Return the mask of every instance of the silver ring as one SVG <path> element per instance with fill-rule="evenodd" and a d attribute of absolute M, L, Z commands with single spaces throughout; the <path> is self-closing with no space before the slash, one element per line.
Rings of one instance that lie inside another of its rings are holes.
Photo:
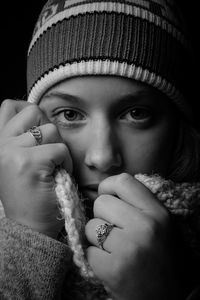
<path fill-rule="evenodd" d="M 105 223 L 103 224 L 101 224 L 96 227 L 96 234 L 97 242 L 99 246 L 102 250 L 105 250 L 103 246 L 103 245 L 109 234 L 114 227 L 114 225 L 113 224 Z"/>
<path fill-rule="evenodd" d="M 42 144 L 42 134 L 40 128 L 38 126 L 34 126 L 28 130 L 26 131 L 29 133 L 34 137 L 36 145 L 37 146 Z"/>

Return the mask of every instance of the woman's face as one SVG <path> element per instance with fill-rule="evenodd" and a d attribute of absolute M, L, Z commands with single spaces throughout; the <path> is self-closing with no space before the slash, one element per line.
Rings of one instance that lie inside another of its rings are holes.
<path fill-rule="evenodd" d="M 56 125 L 64 142 L 68 147 L 72 156 L 73 164 L 74 176 L 83 195 L 93 201 L 97 196 L 97 188 L 99 183 L 108 176 L 119 174 L 123 172 L 129 173 L 133 175 L 137 173 L 158 173 L 164 176 L 167 175 L 168 169 L 174 146 L 175 134 L 175 111 L 173 105 L 163 96 L 152 88 L 138 82 L 128 79 L 111 76 L 84 76 L 69 79 L 51 88 L 43 97 L 40 103 L 40 107 L 45 113 L 50 121 Z"/>

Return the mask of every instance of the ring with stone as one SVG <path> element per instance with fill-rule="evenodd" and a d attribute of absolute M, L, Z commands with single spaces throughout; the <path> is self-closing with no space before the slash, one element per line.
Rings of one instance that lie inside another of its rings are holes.
<path fill-rule="evenodd" d="M 102 250 L 105 250 L 103 246 L 103 245 L 109 234 L 114 227 L 114 225 L 109 223 L 105 223 L 103 224 L 97 225 L 96 230 L 96 234 L 97 242 L 99 246 Z"/>
<path fill-rule="evenodd" d="M 28 130 L 26 131 L 31 134 L 35 140 L 36 147 L 37 146 L 42 144 L 42 134 L 40 128 L 38 126 L 34 126 Z"/>

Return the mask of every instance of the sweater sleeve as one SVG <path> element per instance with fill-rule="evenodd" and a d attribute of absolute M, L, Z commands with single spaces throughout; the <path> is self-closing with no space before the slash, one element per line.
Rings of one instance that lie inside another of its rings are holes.
<path fill-rule="evenodd" d="M 5 300 L 24 299 L 34 300 L 41 299 L 49 300 L 54 299 L 58 299 L 67 273 L 68 267 L 71 261 L 71 253 L 67 245 L 61 243 L 44 235 L 34 231 L 22 225 L 17 224 L 13 221 L 6 218 L 0 219 L 0 298 Z"/>

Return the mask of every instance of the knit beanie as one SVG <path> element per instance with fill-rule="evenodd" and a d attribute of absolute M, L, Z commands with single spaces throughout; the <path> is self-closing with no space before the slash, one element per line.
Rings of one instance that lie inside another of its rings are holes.
<path fill-rule="evenodd" d="M 28 102 L 39 103 L 42 96 L 47 90 L 59 82 L 71 77 L 89 75 L 105 75 L 120 76 L 146 83 L 162 92 L 172 100 L 191 121 L 194 113 L 191 108 L 191 98 L 189 104 L 186 96 L 187 92 L 189 74 L 192 54 L 186 38 L 184 21 L 180 12 L 172 0 L 49 0 L 43 8 L 36 25 L 34 31 L 28 52 L 27 70 Z"/>

